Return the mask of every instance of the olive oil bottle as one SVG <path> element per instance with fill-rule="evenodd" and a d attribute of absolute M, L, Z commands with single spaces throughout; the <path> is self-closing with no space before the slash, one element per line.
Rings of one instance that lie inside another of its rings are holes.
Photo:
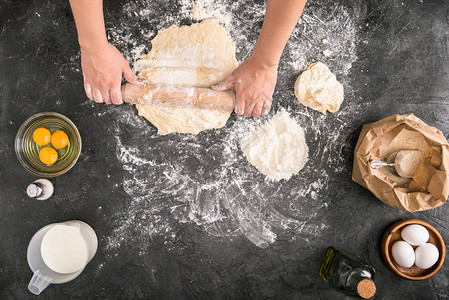
<path fill-rule="evenodd" d="M 345 251 L 340 250 L 334 247 L 329 247 L 327 251 L 319 272 L 321 277 L 334 289 L 344 294 L 361 299 L 367 299 L 373 297 L 376 291 L 376 287 L 373 281 L 375 273 L 374 268 L 362 262 L 354 255 Z"/>

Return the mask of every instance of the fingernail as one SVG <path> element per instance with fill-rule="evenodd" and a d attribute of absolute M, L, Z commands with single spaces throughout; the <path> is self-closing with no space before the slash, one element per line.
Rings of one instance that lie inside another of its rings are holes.
<path fill-rule="evenodd" d="M 94 98 L 97 103 L 102 103 L 103 101 L 103 99 L 101 93 L 96 93 L 96 95 L 94 95 Z"/>
<path fill-rule="evenodd" d="M 265 101 L 262 108 L 262 115 L 267 115 L 269 112 L 271 108 L 271 101 Z"/>
<path fill-rule="evenodd" d="M 92 97 L 92 91 L 91 86 L 90 84 L 86 84 L 85 87 L 86 96 L 91 100 L 93 100 Z"/>
<path fill-rule="evenodd" d="M 218 84 L 213 86 L 212 85 L 212 89 L 220 91 L 224 90 L 224 86 L 222 84 Z"/>
<path fill-rule="evenodd" d="M 267 115 L 270 109 L 265 107 L 263 107 L 262 110 L 261 114 L 263 115 Z"/>
<path fill-rule="evenodd" d="M 268 107 L 268 108 L 263 109 L 262 113 L 263 115 L 267 115 L 269 112 L 271 108 L 272 107 Z"/>

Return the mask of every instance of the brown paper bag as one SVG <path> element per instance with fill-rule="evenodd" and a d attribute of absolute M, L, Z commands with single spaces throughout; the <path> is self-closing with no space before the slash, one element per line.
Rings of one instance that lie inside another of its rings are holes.
<path fill-rule="evenodd" d="M 449 194 L 449 145 L 441 131 L 428 125 L 412 114 L 402 115 L 395 114 L 376 122 L 364 125 L 355 148 L 353 171 L 352 176 L 353 180 L 371 191 L 379 199 L 390 206 L 412 212 L 425 210 L 437 207 L 445 203 Z M 372 169 L 369 164 L 371 160 L 379 160 L 386 161 L 390 155 L 401 150 L 419 150 L 423 152 L 425 158 L 414 174 L 413 180 L 400 177 L 388 168 Z"/>

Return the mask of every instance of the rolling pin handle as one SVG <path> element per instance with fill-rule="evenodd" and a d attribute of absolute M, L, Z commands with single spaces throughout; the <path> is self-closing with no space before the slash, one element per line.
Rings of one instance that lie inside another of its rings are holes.
<path fill-rule="evenodd" d="M 123 102 L 126 102 L 127 98 L 127 94 L 126 92 L 128 83 L 126 83 L 122 85 L 121 88 L 121 93 Z"/>

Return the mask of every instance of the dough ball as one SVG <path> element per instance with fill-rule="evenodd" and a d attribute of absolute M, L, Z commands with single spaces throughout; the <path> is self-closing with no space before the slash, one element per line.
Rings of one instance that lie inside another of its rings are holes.
<path fill-rule="evenodd" d="M 306 143 L 303 129 L 289 114 L 285 109 L 281 109 L 271 120 L 264 125 L 260 127 L 242 141 L 240 146 L 247 160 L 271 180 L 276 181 L 283 179 L 288 180 L 302 169 L 308 160 L 308 147 Z"/>
<path fill-rule="evenodd" d="M 326 65 L 320 62 L 318 62 L 309 66 L 304 72 L 300 74 L 295 83 L 294 88 L 296 97 L 300 103 L 315 110 L 322 112 L 324 114 L 328 111 L 334 113 L 339 109 L 344 97 L 344 90 L 342 84 L 337 81 L 336 77 L 329 69 Z"/>

